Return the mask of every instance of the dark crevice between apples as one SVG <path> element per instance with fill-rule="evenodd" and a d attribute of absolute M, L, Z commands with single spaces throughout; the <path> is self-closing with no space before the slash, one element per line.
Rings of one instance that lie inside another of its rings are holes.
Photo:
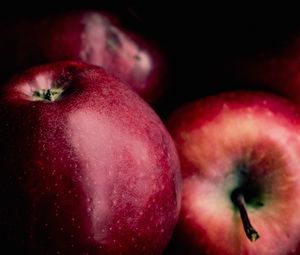
<path fill-rule="evenodd" d="M 251 207 L 257 209 L 264 206 L 263 199 L 263 193 L 262 185 L 250 173 L 254 172 L 249 170 L 250 166 L 247 166 L 243 163 L 238 163 L 236 169 L 238 177 L 238 185 L 230 193 L 230 198 L 233 204 L 234 210 L 240 213 L 240 215 L 246 235 L 250 241 L 254 242 L 259 238 L 259 234 L 254 228 L 251 223 L 247 211 L 247 207 Z"/>

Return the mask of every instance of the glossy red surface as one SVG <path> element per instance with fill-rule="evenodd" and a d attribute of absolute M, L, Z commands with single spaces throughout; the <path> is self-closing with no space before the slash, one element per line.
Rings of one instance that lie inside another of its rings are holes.
<path fill-rule="evenodd" d="M 175 235 L 170 247 L 174 250 L 169 254 L 198 254 L 233 255 L 237 254 L 246 255 L 262 254 L 266 255 L 297 254 L 297 246 L 300 242 L 299 219 L 300 205 L 298 201 L 298 195 L 300 191 L 299 173 L 300 138 L 299 134 L 300 126 L 299 108 L 287 101 L 270 94 L 255 92 L 234 92 L 216 95 L 195 101 L 175 112 L 170 118 L 167 125 L 175 141 L 180 158 L 183 177 L 182 207 Z M 250 242 L 245 235 L 240 215 L 231 198 L 232 192 L 238 189 L 243 189 L 249 218 L 261 237 L 254 243 Z"/>
<path fill-rule="evenodd" d="M 173 142 L 160 120 L 147 104 L 126 86 L 100 68 L 75 62 L 63 62 L 34 68 L 16 78 L 2 90 L 0 104 L 0 135 L 1 143 L 0 147 L 1 181 L 0 189 L 1 199 L 0 221 L 5 223 L 0 232 L 1 238 L 11 251 L 32 254 L 142 254 L 160 254 L 169 241 L 177 219 L 180 202 L 180 180 L 179 163 Z M 34 91 L 55 87 L 63 88 L 62 97 L 56 101 L 36 101 L 32 95 Z"/>

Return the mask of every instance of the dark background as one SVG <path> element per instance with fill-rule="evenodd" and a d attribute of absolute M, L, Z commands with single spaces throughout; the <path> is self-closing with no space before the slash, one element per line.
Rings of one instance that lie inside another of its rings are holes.
<path fill-rule="evenodd" d="M 210 95 L 222 91 L 238 89 L 247 89 L 247 85 L 242 84 L 227 73 L 228 66 L 238 60 L 264 52 L 276 52 L 287 45 L 290 38 L 296 33 L 300 31 L 300 20 L 297 7 L 283 4 L 265 6 L 252 4 L 220 4 L 216 3 L 204 4 L 200 2 L 179 1 L 178 3 L 162 1 L 100 1 L 88 0 L 84 2 L 52 1 L 47 0 L 39 2 L 29 1 L 24 3 L 10 2 L 1 10 L 1 20 L 25 19 L 34 16 L 42 16 L 46 14 L 82 9 L 96 9 L 110 11 L 119 16 L 122 23 L 130 29 L 142 34 L 159 45 L 167 60 L 167 74 L 169 86 L 167 92 L 155 107 L 163 119 L 173 110 L 184 103 L 206 95 Z"/>

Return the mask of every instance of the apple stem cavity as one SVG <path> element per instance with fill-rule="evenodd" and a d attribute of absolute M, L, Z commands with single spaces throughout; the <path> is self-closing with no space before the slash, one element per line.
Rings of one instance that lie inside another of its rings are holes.
<path fill-rule="evenodd" d="M 50 88 L 46 89 L 41 89 L 33 92 L 32 96 L 34 101 L 40 101 L 53 102 L 59 100 L 64 90 L 61 88 Z"/>
<path fill-rule="evenodd" d="M 260 237 L 258 233 L 251 224 L 250 220 L 248 216 L 246 208 L 246 204 L 244 196 L 241 190 L 242 189 L 237 189 L 232 192 L 232 200 L 239 210 L 243 225 L 246 235 L 251 242 L 255 242 Z"/>

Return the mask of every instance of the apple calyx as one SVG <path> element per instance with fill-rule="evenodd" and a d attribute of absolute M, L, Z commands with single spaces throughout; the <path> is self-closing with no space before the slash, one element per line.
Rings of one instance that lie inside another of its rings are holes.
<path fill-rule="evenodd" d="M 42 89 L 34 91 L 32 95 L 34 101 L 46 101 L 53 102 L 59 100 L 64 90 L 61 88 L 56 87 L 54 88 Z"/>
<path fill-rule="evenodd" d="M 109 49 L 116 50 L 121 46 L 121 42 L 118 35 L 115 33 L 111 31 L 109 31 L 107 42 L 107 46 Z"/>
<path fill-rule="evenodd" d="M 110 30 L 106 44 L 108 48 L 109 49 L 113 51 L 118 51 L 116 50 L 122 46 L 122 45 L 121 41 L 118 35 L 115 33 L 111 31 Z M 133 59 L 138 62 L 141 60 L 141 55 L 140 57 L 139 53 L 137 53 L 133 55 L 132 58 Z M 121 52 L 118 53 L 126 57 L 127 54 L 121 51 Z M 127 55 L 130 56 L 130 54 Z"/>
<path fill-rule="evenodd" d="M 246 204 L 244 196 L 242 190 L 239 188 L 238 188 L 233 191 L 231 196 L 232 200 L 235 205 L 239 210 L 243 225 L 246 235 L 251 242 L 255 242 L 260 237 L 258 233 L 251 224 L 250 220 L 248 216 L 246 208 Z"/>

